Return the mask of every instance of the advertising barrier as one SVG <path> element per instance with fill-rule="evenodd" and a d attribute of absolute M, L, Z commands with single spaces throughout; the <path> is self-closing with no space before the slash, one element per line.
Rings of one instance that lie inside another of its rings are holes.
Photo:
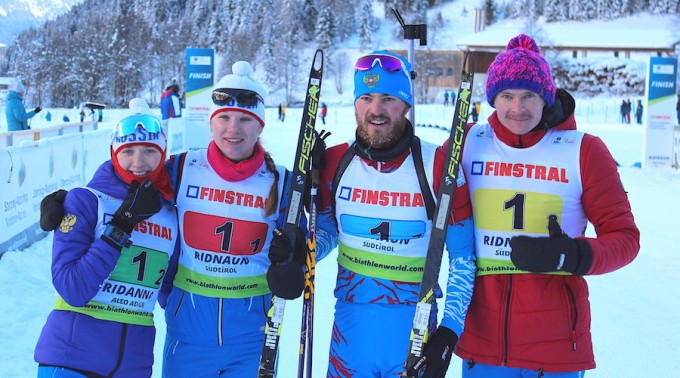
<path fill-rule="evenodd" d="M 2 202 L 0 210 L 0 255 L 9 250 L 22 249 L 47 235 L 39 227 L 40 202 L 44 196 L 58 189 L 69 189 L 86 184 L 101 163 L 109 159 L 110 130 L 94 130 L 47 138 L 36 141 L 25 141 L 20 144 L 0 150 L 0 198 Z"/>

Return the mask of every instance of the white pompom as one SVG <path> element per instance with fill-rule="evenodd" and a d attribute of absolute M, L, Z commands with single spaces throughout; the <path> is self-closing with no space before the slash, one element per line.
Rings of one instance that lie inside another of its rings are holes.
<path fill-rule="evenodd" d="M 249 62 L 243 61 L 236 61 L 232 66 L 232 70 L 233 74 L 241 76 L 252 76 L 253 72 L 253 69 Z"/>
<path fill-rule="evenodd" d="M 142 112 L 149 109 L 149 106 L 145 100 L 141 98 L 134 98 L 130 100 L 129 105 L 129 109 L 130 109 L 137 112 Z"/>

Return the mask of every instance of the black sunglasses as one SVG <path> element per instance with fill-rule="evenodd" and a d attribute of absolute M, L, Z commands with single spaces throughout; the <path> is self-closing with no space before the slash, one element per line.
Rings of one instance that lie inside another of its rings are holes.
<path fill-rule="evenodd" d="M 258 101 L 264 103 L 263 98 L 257 93 L 252 90 L 224 88 L 219 88 L 212 91 L 212 100 L 215 105 L 222 106 L 231 106 L 235 105 L 244 108 L 256 108 Z"/>

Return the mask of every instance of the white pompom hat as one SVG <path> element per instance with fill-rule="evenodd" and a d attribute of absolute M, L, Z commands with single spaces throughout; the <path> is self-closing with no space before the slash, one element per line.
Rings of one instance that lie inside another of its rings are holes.
<path fill-rule="evenodd" d="M 219 113 L 225 111 L 238 111 L 254 116 L 264 127 L 265 123 L 265 110 L 264 101 L 266 97 L 266 90 L 263 85 L 253 78 L 253 67 L 247 61 L 237 61 L 232 66 L 232 73 L 223 77 L 215 86 L 213 90 L 213 95 L 221 90 L 237 89 L 251 91 L 258 95 L 261 100 L 256 101 L 256 105 L 250 106 L 239 102 L 236 98 L 222 105 L 212 103 L 211 112 L 210 120 Z"/>

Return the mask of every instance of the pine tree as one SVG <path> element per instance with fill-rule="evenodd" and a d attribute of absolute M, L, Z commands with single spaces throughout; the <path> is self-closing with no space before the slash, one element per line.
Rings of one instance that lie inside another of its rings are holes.
<path fill-rule="evenodd" d="M 483 5 L 485 19 L 484 20 L 484 26 L 488 26 L 496 22 L 496 5 L 494 1 L 495 0 L 485 0 L 484 3 L 484 7 Z"/>
<path fill-rule="evenodd" d="M 319 17 L 319 10 L 318 10 L 314 0 L 304 0 L 303 7 L 301 12 L 303 16 L 301 20 L 307 41 L 314 39 L 314 33 L 317 26 L 316 24 Z"/>
<path fill-rule="evenodd" d="M 592 20 L 597 18 L 597 10 L 596 3 L 591 1 L 581 1 L 581 19 L 579 20 L 583 21 Z"/>
<path fill-rule="evenodd" d="M 362 0 L 359 5 L 359 38 L 361 46 L 370 46 L 372 43 L 372 28 L 375 21 L 374 20 L 372 9 L 372 0 Z"/>
<path fill-rule="evenodd" d="M 547 2 L 544 7 L 544 15 L 546 22 L 556 22 L 567 21 L 569 18 L 569 14 L 568 3 L 564 1 L 559 1 L 557 2 Z"/>
<path fill-rule="evenodd" d="M 318 47 L 328 53 L 335 43 L 336 38 L 336 34 L 334 16 L 329 8 L 323 8 L 319 15 L 319 17 L 316 29 L 313 34 L 316 36 L 315 40 Z"/>
<path fill-rule="evenodd" d="M 412 12 L 415 18 L 409 23 L 416 24 L 428 24 L 427 11 L 429 7 L 428 0 L 414 0 L 412 6 Z"/>
<path fill-rule="evenodd" d="M 355 10 L 356 6 L 356 2 L 349 0 L 337 0 L 333 1 L 330 1 L 328 5 L 334 15 L 337 22 L 335 23 L 337 36 L 340 41 L 344 41 L 356 33 L 357 27 L 356 14 Z"/>

